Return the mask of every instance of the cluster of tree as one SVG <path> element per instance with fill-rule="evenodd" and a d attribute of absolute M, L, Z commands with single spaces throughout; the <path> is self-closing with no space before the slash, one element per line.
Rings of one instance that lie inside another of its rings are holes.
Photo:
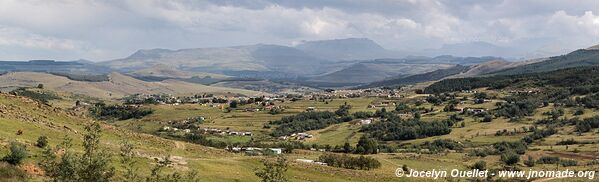
<path fill-rule="evenodd" d="M 453 140 L 447 139 L 437 139 L 431 142 L 427 141 L 421 145 L 423 146 L 422 147 L 427 149 L 432 152 L 441 152 L 447 150 L 449 150 L 462 151 L 464 147 L 462 144 L 457 142 Z"/>
<path fill-rule="evenodd" d="M 508 153 L 520 154 L 519 155 L 526 153 L 527 147 L 526 143 L 519 141 L 512 142 L 508 142 L 502 141 L 504 142 L 498 142 L 493 144 L 492 147 L 482 147 L 484 148 L 475 149 L 470 152 L 470 155 L 474 156 L 485 157 L 491 155 L 498 155 Z"/>
<path fill-rule="evenodd" d="M 599 142 L 595 141 L 579 141 L 572 139 L 565 139 L 567 140 L 562 140 L 556 143 L 556 145 L 568 145 L 585 144 L 595 144 L 599 143 Z"/>
<path fill-rule="evenodd" d="M 373 139 L 369 138 L 365 136 L 362 136 L 359 140 L 355 150 L 354 152 L 360 154 L 374 154 L 378 153 L 378 146 L 377 142 Z M 347 149 L 347 147 L 344 147 L 344 149 Z"/>
<path fill-rule="evenodd" d="M 507 102 L 498 102 L 497 105 L 498 107 L 494 110 L 495 116 L 500 117 L 504 117 L 513 119 L 517 119 L 525 116 L 529 116 L 533 114 L 533 113 L 537 107 L 536 103 L 529 100 L 519 100 L 507 98 Z"/>
<path fill-rule="evenodd" d="M 547 72 L 512 75 L 502 75 L 486 77 L 457 78 L 453 79 L 446 79 L 435 83 L 424 89 L 424 93 L 438 93 L 476 89 L 477 88 L 488 87 L 496 89 L 499 89 L 507 87 L 521 88 L 532 87 L 542 87 L 551 86 L 570 90 L 578 92 L 589 92 L 593 90 L 598 90 L 596 83 L 599 83 L 599 67 L 580 67 L 578 68 L 570 68 Z"/>
<path fill-rule="evenodd" d="M 588 132 L 595 128 L 599 128 L 599 116 L 593 116 L 595 117 L 587 118 L 583 119 L 576 122 L 575 130 L 580 133 L 583 133 Z"/>
<path fill-rule="evenodd" d="M 97 103 L 89 109 L 91 114 L 97 118 L 102 119 L 110 119 L 125 120 L 133 118 L 139 119 L 154 112 L 148 108 L 140 107 L 125 105 L 107 105 L 103 103 Z"/>
<path fill-rule="evenodd" d="M 581 105 L 587 108 L 599 108 L 599 93 L 597 93 L 584 97 L 576 97 L 575 100 L 574 100 L 577 105 Z"/>
<path fill-rule="evenodd" d="M 327 153 L 320 155 L 318 161 L 323 162 L 330 166 L 339 167 L 341 168 L 352 169 L 367 170 L 379 168 L 382 164 L 377 160 L 370 157 L 361 156 L 357 157 L 353 157 L 346 154 L 340 154 Z"/>
<path fill-rule="evenodd" d="M 184 134 L 183 137 L 176 135 L 172 134 L 171 133 L 169 137 L 177 139 L 181 139 L 191 143 L 199 144 L 205 146 L 213 147 L 218 148 L 223 148 L 229 145 L 225 141 L 215 140 L 209 139 L 205 136 L 201 134 L 196 132 L 195 132 Z M 236 144 L 232 144 L 235 145 L 242 145 L 238 143 Z"/>
<path fill-rule="evenodd" d="M 557 133 L 557 129 L 553 128 L 555 127 L 550 127 L 543 129 L 539 129 L 535 127 L 534 127 L 531 134 L 528 135 L 522 138 L 522 141 L 527 143 L 529 144 L 535 141 L 552 135 Z"/>
<path fill-rule="evenodd" d="M 380 140 L 386 141 L 395 140 L 405 140 L 429 137 L 434 136 L 449 134 L 451 132 L 451 128 L 455 123 L 451 120 L 423 122 L 416 118 L 408 120 L 403 120 L 397 116 L 393 115 L 388 118 L 384 121 L 379 122 L 365 126 L 360 130 L 367 133 L 371 136 Z"/>
<path fill-rule="evenodd" d="M 354 113 L 351 115 L 355 118 L 362 119 L 370 118 L 374 116 L 375 115 L 371 112 L 363 111 L 359 111 Z"/>
<path fill-rule="evenodd" d="M 282 136 L 289 135 L 295 133 L 324 128 L 333 124 L 351 121 L 353 118 L 348 111 L 351 106 L 347 105 L 342 105 L 335 113 L 326 111 L 320 112 L 304 112 L 291 116 L 286 116 L 278 120 L 272 121 L 268 123 L 271 124 L 280 125 L 274 129 L 271 136 Z"/>
<path fill-rule="evenodd" d="M 44 104 L 49 104 L 47 103 L 51 100 L 60 99 L 60 97 L 50 93 L 39 91 L 33 91 L 23 87 L 22 87 L 20 88 L 19 88 L 10 92 L 9 93 L 13 95 L 28 97 L 29 98 Z"/>
<path fill-rule="evenodd" d="M 426 97 L 426 101 L 435 105 L 439 105 L 442 103 L 446 101 L 453 100 L 455 99 L 455 95 L 449 94 L 447 93 L 444 93 L 440 94 L 430 95 Z"/>

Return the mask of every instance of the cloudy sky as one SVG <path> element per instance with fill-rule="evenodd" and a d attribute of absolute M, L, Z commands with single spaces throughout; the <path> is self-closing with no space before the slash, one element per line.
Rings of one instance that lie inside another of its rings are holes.
<path fill-rule="evenodd" d="M 0 60 L 47 59 L 65 60 L 82 58 L 97 61 L 126 57 L 138 49 L 157 48 L 172 49 L 240 45 L 262 43 L 292 45 L 302 40 L 313 40 L 358 37 L 370 38 L 388 49 L 401 50 L 412 50 L 436 48 L 448 44 L 482 41 L 528 51 L 559 52 L 599 44 L 599 1 L 579 0 L 431 0 L 274 0 L 212 0 L 206 1 L 194 0 L 0 0 Z"/>

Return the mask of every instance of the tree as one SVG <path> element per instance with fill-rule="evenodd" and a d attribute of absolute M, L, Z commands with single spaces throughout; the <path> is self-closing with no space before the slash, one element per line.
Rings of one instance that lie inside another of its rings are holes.
<path fill-rule="evenodd" d="M 262 182 L 286 182 L 290 180 L 285 176 L 285 172 L 286 172 L 288 167 L 287 160 L 287 159 L 282 156 L 278 156 L 280 157 L 277 157 L 276 161 L 263 160 L 263 165 L 266 166 L 262 169 L 255 172 L 256 176 L 260 177 Z"/>
<path fill-rule="evenodd" d="M 47 138 L 46 136 L 42 136 L 38 137 L 36 144 L 36 146 L 40 148 L 44 148 L 46 147 L 48 143 Z"/>
<path fill-rule="evenodd" d="M 233 102 L 232 100 L 229 104 L 229 108 L 237 108 L 238 104 L 238 103 L 235 99 Z"/>
<path fill-rule="evenodd" d="M 14 141 L 10 143 L 10 149 L 8 154 L 2 158 L 2 161 L 4 161 L 8 163 L 13 165 L 17 165 L 21 163 L 23 159 L 27 157 L 27 151 L 25 145 L 24 145 Z"/>
<path fill-rule="evenodd" d="M 524 164 L 529 167 L 534 167 L 535 165 L 535 161 L 532 156 L 528 156 L 528 159 L 524 161 Z"/>
<path fill-rule="evenodd" d="M 353 149 L 351 145 L 347 142 L 346 141 L 343 147 L 343 151 L 346 153 L 350 153 L 353 152 Z"/>
<path fill-rule="evenodd" d="M 351 109 L 351 105 L 344 104 L 344 105 L 339 106 L 339 109 L 335 111 L 335 114 L 339 116 L 345 116 L 349 115 L 349 110 Z"/>
<path fill-rule="evenodd" d="M 99 123 L 95 122 L 86 126 L 83 142 L 84 152 L 80 155 L 71 150 L 72 146 L 70 138 L 64 138 L 66 139 L 53 150 L 50 146 L 43 152 L 43 156 L 40 165 L 45 172 L 47 176 L 53 179 L 53 181 L 88 181 L 97 182 L 110 181 L 115 174 L 115 170 L 110 163 L 111 156 L 106 150 L 102 148 L 100 144 L 101 130 Z M 55 153 L 58 151 L 64 151 L 64 154 L 59 158 Z"/>
<path fill-rule="evenodd" d="M 484 117 L 482 121 L 483 122 L 491 122 L 493 120 L 493 116 L 489 114 L 485 114 L 487 115 L 484 115 Z"/>
<path fill-rule="evenodd" d="M 377 142 L 373 139 L 367 137 L 363 135 L 359 140 L 357 145 L 356 148 L 360 148 L 361 151 L 356 150 L 357 153 L 366 154 L 374 154 L 378 153 L 378 146 Z"/>
<path fill-rule="evenodd" d="M 86 134 L 84 136 L 83 145 L 84 149 L 84 153 L 81 157 L 81 167 L 79 172 L 82 181 L 109 181 L 114 176 L 115 170 L 110 163 L 110 154 L 104 149 L 100 147 L 101 127 L 98 122 L 95 122 L 85 127 Z"/>
<path fill-rule="evenodd" d="M 122 164 L 125 171 L 124 177 L 124 181 L 129 181 L 131 182 L 138 181 L 140 176 L 138 174 L 138 168 L 134 166 L 136 163 L 133 159 L 134 155 L 135 155 L 133 151 L 134 147 L 130 142 L 124 141 L 121 146 L 120 150 L 122 151 L 120 152 L 121 158 L 121 164 Z"/>
<path fill-rule="evenodd" d="M 42 89 L 44 88 L 44 84 L 41 84 L 41 83 L 37 85 L 37 88 Z"/>

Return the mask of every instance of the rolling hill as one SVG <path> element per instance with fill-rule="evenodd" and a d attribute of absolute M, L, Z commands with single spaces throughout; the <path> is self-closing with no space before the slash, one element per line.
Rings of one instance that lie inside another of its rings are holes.
<path fill-rule="evenodd" d="M 544 72 L 567 68 L 586 66 L 599 65 L 599 50 L 594 48 L 596 46 L 586 49 L 580 49 L 567 54 L 559 56 L 551 57 L 543 61 L 538 62 L 530 64 L 528 64 L 494 72 L 491 74 L 500 75 L 511 75 L 529 73 Z"/>
<path fill-rule="evenodd" d="M 334 72 L 314 77 L 308 80 L 311 82 L 332 83 L 361 84 L 400 78 L 412 75 L 424 74 L 433 71 L 440 69 L 447 69 L 455 66 L 456 65 L 473 65 L 492 60 L 502 60 L 501 58 L 493 57 L 457 57 L 445 55 L 431 58 L 427 57 L 409 57 L 402 59 L 378 59 L 370 61 L 363 61 L 356 63 Z"/>
<path fill-rule="evenodd" d="M 389 77 L 400 75 L 409 75 L 429 72 L 438 69 L 448 68 L 454 66 L 451 64 L 417 64 L 401 63 L 381 61 L 373 61 L 371 62 L 365 62 L 357 63 L 338 71 L 328 74 L 312 78 L 308 81 L 314 82 L 329 83 L 351 83 L 353 84 L 368 83 L 373 81 L 382 80 Z"/>
<path fill-rule="evenodd" d="M 385 86 L 389 87 L 393 87 L 401 85 L 412 84 L 422 82 L 432 81 L 442 79 L 449 76 L 459 74 L 464 72 L 470 69 L 470 66 L 457 65 L 452 67 L 444 69 L 440 69 L 433 71 L 421 74 L 413 75 L 405 77 L 394 79 L 385 80 L 377 82 L 372 83 L 362 87 L 364 88 L 379 87 Z"/>
<path fill-rule="evenodd" d="M 154 94 L 164 93 L 163 94 L 183 95 L 201 93 L 239 94 L 251 96 L 265 95 L 266 93 L 240 89 L 236 89 L 220 87 L 208 86 L 175 80 L 166 80 L 158 82 L 148 82 L 140 80 L 118 73 L 111 73 L 109 76 L 109 81 L 93 82 L 79 81 L 71 80 L 65 77 L 43 73 L 27 72 L 12 72 L 0 76 L 0 83 L 3 83 L 0 89 L 5 91 L 21 87 L 32 87 L 42 83 L 46 89 L 59 92 L 84 95 L 86 96 L 109 99 L 121 98 L 125 96 L 137 93 Z"/>

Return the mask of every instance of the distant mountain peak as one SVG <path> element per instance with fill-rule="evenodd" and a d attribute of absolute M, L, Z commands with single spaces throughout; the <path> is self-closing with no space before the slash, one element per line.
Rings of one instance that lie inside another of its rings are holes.
<path fill-rule="evenodd" d="M 308 53 L 321 57 L 334 60 L 361 60 L 383 58 L 394 58 L 403 57 L 396 52 L 390 51 L 384 48 L 371 39 L 365 38 L 346 38 L 344 39 L 318 40 L 314 41 L 303 41 L 299 44 L 294 47 L 297 48 Z"/>
<path fill-rule="evenodd" d="M 160 56 L 160 54 L 170 52 L 172 52 L 172 50 L 159 48 L 154 48 L 156 49 L 141 49 L 137 51 L 128 57 L 126 58 L 154 58 Z"/>

